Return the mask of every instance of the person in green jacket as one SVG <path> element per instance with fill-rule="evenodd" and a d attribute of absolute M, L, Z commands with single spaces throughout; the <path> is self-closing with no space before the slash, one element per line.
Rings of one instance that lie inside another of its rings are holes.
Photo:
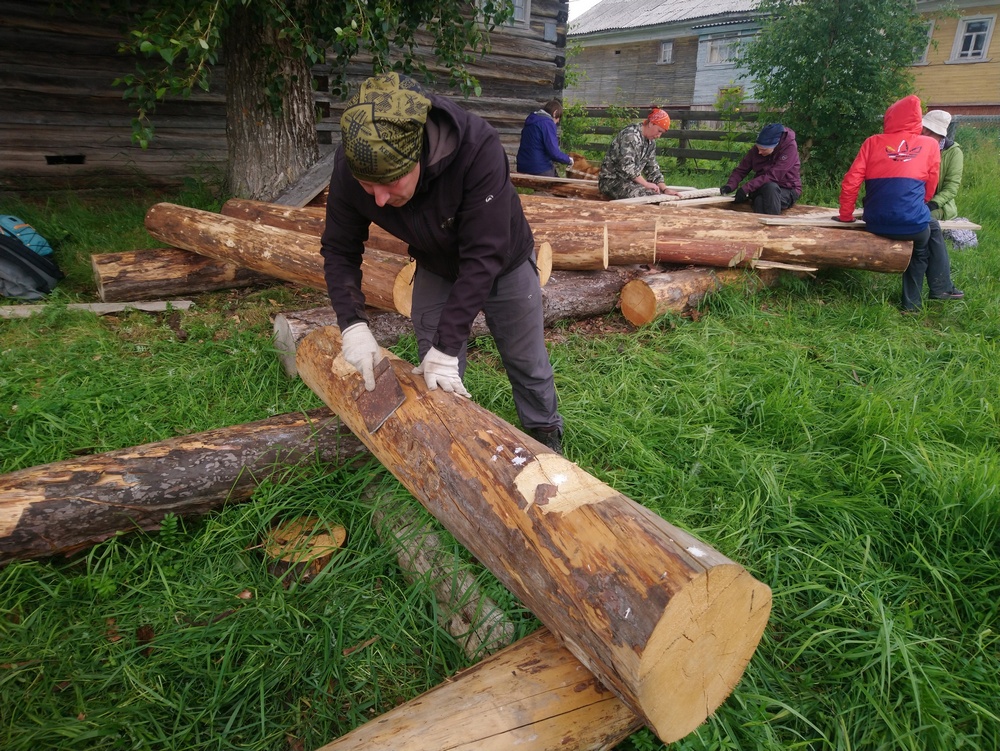
<path fill-rule="evenodd" d="M 924 116 L 922 122 L 923 134 L 931 137 L 938 141 L 941 151 L 941 163 L 937 189 L 932 199 L 927 204 L 933 218 L 939 220 L 948 220 L 956 218 L 958 214 L 956 199 L 962 180 L 964 165 L 964 156 L 960 146 L 953 140 L 947 137 L 948 129 L 952 119 L 951 113 L 941 110 L 930 110 Z"/>

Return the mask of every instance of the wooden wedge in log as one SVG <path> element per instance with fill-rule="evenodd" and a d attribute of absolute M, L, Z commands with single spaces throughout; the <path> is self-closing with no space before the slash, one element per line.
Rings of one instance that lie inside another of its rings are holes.
<path fill-rule="evenodd" d="M 309 334 L 299 345 L 297 363 L 301 378 L 331 407 L 409 491 L 561 639 L 565 646 L 667 743 L 685 736 L 713 713 L 737 683 L 759 642 L 770 612 L 771 591 L 735 562 L 618 492 L 466 398 L 439 390 L 427 391 L 422 377 L 412 375 L 412 366 L 386 352 L 407 399 L 374 435 L 368 432 L 351 393 L 362 383 L 356 371 L 341 357 L 339 330 L 327 327 Z"/>
<path fill-rule="evenodd" d="M 253 423 L 184 436 L 131 448 L 37 466 L 0 475 L 0 565 L 15 560 L 72 553 L 123 532 L 156 529 L 166 514 L 201 515 L 227 502 L 246 501 L 261 480 L 277 475 L 291 465 L 320 458 L 338 466 L 368 451 L 326 408 L 299 414 L 282 415 Z"/>
<path fill-rule="evenodd" d="M 169 203 L 159 203 L 148 209 L 145 220 L 146 228 L 157 239 L 204 256 L 250 268 L 276 278 L 320 290 L 326 289 L 319 239 L 314 236 Z M 392 293 L 396 277 L 408 263 L 408 259 L 396 254 L 370 250 L 364 253 L 362 264 L 362 288 L 368 305 L 384 310 L 395 310 Z"/>
<path fill-rule="evenodd" d="M 594 677 L 559 641 L 548 629 L 543 628 L 434 688 L 321 747 L 316 751 L 512 751 L 604 751 L 612 748 L 642 726 L 642 720 Z"/>
<path fill-rule="evenodd" d="M 104 303 L 138 301 L 276 283 L 276 278 L 230 262 L 221 261 L 178 248 L 152 249 L 98 254 L 91 255 L 91 265 L 99 297 Z"/>

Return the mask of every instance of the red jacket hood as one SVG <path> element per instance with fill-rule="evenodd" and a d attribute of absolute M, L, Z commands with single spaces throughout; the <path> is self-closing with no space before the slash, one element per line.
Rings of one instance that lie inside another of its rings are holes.
<path fill-rule="evenodd" d="M 885 112 L 883 123 L 883 132 L 887 134 L 894 133 L 913 133 L 920 134 L 922 130 L 922 112 L 920 99 L 915 95 L 909 95 L 891 105 Z"/>

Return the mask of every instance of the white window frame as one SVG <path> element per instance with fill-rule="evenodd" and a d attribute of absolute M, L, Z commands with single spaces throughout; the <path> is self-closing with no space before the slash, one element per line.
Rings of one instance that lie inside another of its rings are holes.
<path fill-rule="evenodd" d="M 731 66 L 735 65 L 734 57 L 737 49 L 742 40 L 742 35 L 731 33 L 729 34 L 721 34 L 709 36 L 706 40 L 706 45 L 705 65 L 714 67 Z M 712 60 L 713 53 L 721 50 L 725 49 L 728 53 L 725 59 L 717 60 Z"/>
<path fill-rule="evenodd" d="M 931 20 L 926 23 L 927 29 L 927 38 L 921 54 L 917 56 L 912 64 L 915 66 L 928 64 L 928 56 L 933 38 L 933 34 L 935 26 L 935 20 Z"/>
<path fill-rule="evenodd" d="M 666 40 L 660 42 L 660 50 L 658 64 L 671 64 L 673 61 L 673 40 Z"/>
<path fill-rule="evenodd" d="M 948 63 L 961 63 L 986 62 L 990 60 L 987 56 L 990 46 L 993 32 L 996 25 L 996 14 L 992 15 L 980 15 L 964 17 L 959 20 L 952 51 Z M 985 33 L 981 53 L 974 56 L 968 53 L 963 52 L 964 43 L 970 34 Z M 969 32 L 968 27 L 972 24 L 980 23 L 984 21 L 987 25 L 985 32 Z"/>
<path fill-rule="evenodd" d="M 526 25 L 530 23 L 530 0 L 513 0 L 514 12 L 510 24 L 521 24 Z"/>

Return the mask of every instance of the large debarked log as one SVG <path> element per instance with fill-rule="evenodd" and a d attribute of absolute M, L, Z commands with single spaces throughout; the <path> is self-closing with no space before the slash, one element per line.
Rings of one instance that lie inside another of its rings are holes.
<path fill-rule="evenodd" d="M 470 400 L 438 390 L 427 391 L 422 377 L 412 375 L 412 366 L 388 354 L 407 400 L 373 435 L 367 432 L 352 395 L 361 378 L 341 356 L 339 331 L 327 327 L 305 337 L 296 355 L 300 377 L 331 407 L 409 491 L 561 639 L 567 648 L 667 742 L 683 737 L 713 712 L 737 684 L 761 637 L 770 611 L 771 591 L 733 561 L 593 477 Z"/>
<path fill-rule="evenodd" d="M 543 628 L 425 693 L 372 720 L 340 738 L 321 747 L 318 751 L 543 751 L 602 751 L 613 747 L 643 725 L 641 719 L 608 690 L 568 652 L 551 632 Z"/>
<path fill-rule="evenodd" d="M 212 258 L 250 268 L 273 277 L 320 290 L 326 289 L 319 239 L 314 236 L 169 203 L 154 204 L 146 213 L 145 225 L 150 234 L 168 244 Z M 408 265 L 408 259 L 396 254 L 369 250 L 364 255 L 362 265 L 362 288 L 369 306 L 394 311 L 393 291 L 396 277 Z"/>
<path fill-rule="evenodd" d="M 166 514 L 197 515 L 206 513 L 225 503 L 248 499 L 260 480 L 279 474 L 290 465 L 320 459 L 338 465 L 358 455 L 368 455 L 363 446 L 326 408 L 299 414 L 282 415 L 246 425 L 218 429 L 106 453 L 42 465 L 0 475 L 0 565 L 15 560 L 70 553 L 107 539 L 121 532 L 157 528 Z"/>

